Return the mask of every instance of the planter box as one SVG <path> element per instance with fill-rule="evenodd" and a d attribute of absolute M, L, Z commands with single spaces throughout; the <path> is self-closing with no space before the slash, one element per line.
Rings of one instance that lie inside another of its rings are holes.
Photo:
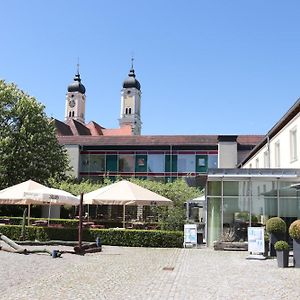
<path fill-rule="evenodd" d="M 270 240 L 269 244 L 270 256 L 272 257 L 276 256 L 276 251 L 274 247 L 275 243 L 280 240 L 285 240 L 284 238 L 284 234 L 280 234 L 270 233 Z"/>
<path fill-rule="evenodd" d="M 293 253 L 294 267 L 299 268 L 300 268 L 300 240 L 297 240 L 293 239 Z"/>
<path fill-rule="evenodd" d="M 289 250 L 283 250 L 281 251 L 276 251 L 276 252 L 278 267 L 282 267 L 283 268 L 288 267 L 289 261 Z"/>

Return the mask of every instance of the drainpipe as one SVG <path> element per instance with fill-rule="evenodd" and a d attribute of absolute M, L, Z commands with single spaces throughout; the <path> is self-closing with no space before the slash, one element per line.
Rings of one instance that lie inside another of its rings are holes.
<path fill-rule="evenodd" d="M 268 158 L 268 167 L 271 168 L 271 160 L 270 145 L 270 139 L 268 134 L 267 137 L 267 144 Z"/>

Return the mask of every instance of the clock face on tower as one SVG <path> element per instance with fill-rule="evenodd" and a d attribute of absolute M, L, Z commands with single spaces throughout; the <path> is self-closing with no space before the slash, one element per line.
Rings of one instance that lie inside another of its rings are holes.
<path fill-rule="evenodd" d="M 69 101 L 69 105 L 72 109 L 75 105 L 75 100 L 73 99 L 72 99 Z"/>

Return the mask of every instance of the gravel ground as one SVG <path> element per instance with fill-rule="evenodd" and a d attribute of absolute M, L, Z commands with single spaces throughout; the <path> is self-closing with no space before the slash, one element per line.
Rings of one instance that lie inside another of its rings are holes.
<path fill-rule="evenodd" d="M 61 258 L 53 258 L 47 254 L 33 254 L 27 255 L 11 253 L 0 251 L 0 299 L 12 300 L 21 299 L 126 299 L 297 299 L 300 295 L 300 270 L 292 267 L 278 269 L 276 259 L 261 260 L 247 260 L 248 252 L 228 252 L 216 251 L 207 248 L 195 249 L 178 249 L 136 248 L 104 246 L 101 253 L 87 254 L 83 256 L 68 254 L 63 254 Z M 46 248 L 64 250 L 73 248 L 60 246 L 52 246 Z"/>

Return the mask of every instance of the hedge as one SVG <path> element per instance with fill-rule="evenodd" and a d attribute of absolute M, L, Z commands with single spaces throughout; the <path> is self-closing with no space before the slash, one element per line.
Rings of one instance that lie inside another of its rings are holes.
<path fill-rule="evenodd" d="M 50 224 L 60 224 L 67 228 L 77 228 L 78 226 L 79 220 L 75 219 L 50 219 Z M 106 220 L 101 220 L 103 221 L 97 222 L 97 223 L 101 224 L 108 228 L 113 227 L 118 227 L 122 226 L 122 222 Z M 23 217 L 6 217 L 0 216 L 0 220 L 3 219 L 10 219 L 10 224 L 13 225 L 21 225 L 23 220 Z M 41 220 L 49 220 L 46 218 L 30 218 L 30 222 L 33 223 L 34 221 Z M 87 220 L 83 220 L 84 223 Z M 26 219 L 27 223 L 28 219 Z"/>
<path fill-rule="evenodd" d="M 83 229 L 83 240 L 88 242 L 95 241 L 97 237 L 100 237 L 101 243 L 104 245 L 111 245 L 122 246 L 139 247 L 180 248 L 183 246 L 183 232 L 177 231 L 147 230 L 131 230 L 95 229 Z M 74 228 L 62 228 L 46 227 L 26 226 L 25 239 L 28 240 L 35 240 L 44 241 L 53 240 L 74 241 L 78 240 L 78 229 Z M 13 240 L 19 240 L 21 233 L 21 226 L 17 225 L 0 226 L 0 232 Z"/>

